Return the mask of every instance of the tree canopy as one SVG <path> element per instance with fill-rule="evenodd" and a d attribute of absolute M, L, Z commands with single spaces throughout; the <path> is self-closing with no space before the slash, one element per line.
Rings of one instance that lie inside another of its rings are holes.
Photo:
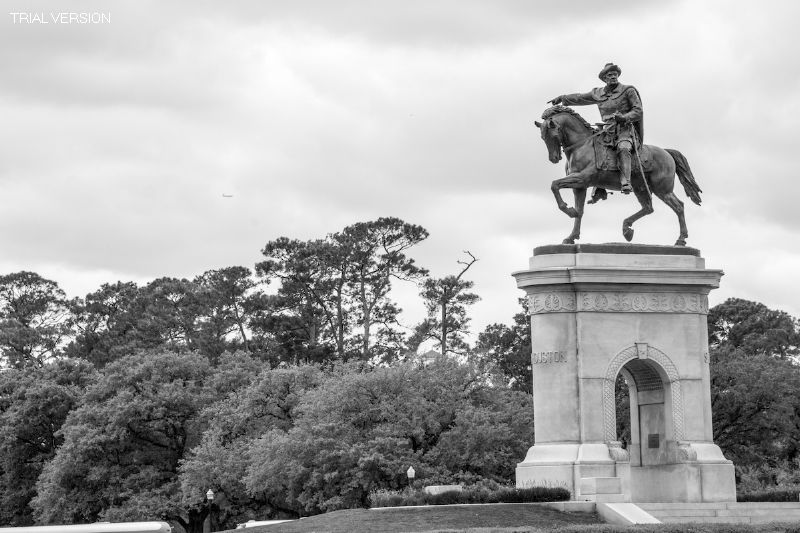
<path fill-rule="evenodd" d="M 238 266 L 211 269 L 191 279 L 160 277 L 142 285 L 122 281 L 106 284 L 82 298 L 69 299 L 55 282 L 28 271 L 0 276 L 0 522 L 14 525 L 164 518 L 189 533 L 200 533 L 209 507 L 203 504 L 206 490 L 214 489 L 221 524 L 230 527 L 243 520 L 299 516 L 366 505 L 370 490 L 404 488 L 409 465 L 424 484 L 513 480 L 515 466 L 533 441 L 530 316 L 525 305 L 509 312 L 511 324 L 490 324 L 471 345 L 469 309 L 479 298 L 467 274 L 478 259 L 467 251 L 455 273 L 434 279 L 410 254 L 429 234 L 422 227 L 389 217 L 350 225 L 323 237 L 304 241 L 285 237 L 268 241 L 254 270 Z M 732 298 L 708 311 L 714 438 L 736 465 L 739 482 L 768 484 L 800 477 L 799 320 L 755 302 Z M 403 328 L 391 290 L 400 283 L 416 284 L 427 317 L 414 328 Z M 425 342 L 439 350 L 436 356 L 415 357 Z"/>

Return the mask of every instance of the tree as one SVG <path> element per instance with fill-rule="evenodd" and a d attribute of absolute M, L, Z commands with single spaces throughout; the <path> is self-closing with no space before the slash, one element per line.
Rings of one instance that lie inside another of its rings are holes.
<path fill-rule="evenodd" d="M 346 310 L 344 286 L 347 281 L 342 272 L 344 268 L 341 258 L 341 251 L 329 242 L 322 240 L 303 242 L 282 237 L 268 243 L 262 253 L 268 258 L 255 266 L 259 275 L 268 278 L 277 277 L 282 282 L 278 291 L 279 302 L 277 309 L 281 308 L 296 320 L 302 320 L 309 350 L 314 350 L 326 340 L 331 340 L 336 354 L 341 358 L 346 358 L 345 335 L 350 327 L 350 317 Z"/>
<path fill-rule="evenodd" d="M 209 424 L 199 445 L 191 451 L 180 467 L 180 478 L 185 504 L 196 504 L 196 495 L 205 491 L 204 487 L 215 487 L 215 491 L 225 495 L 225 503 L 220 507 L 224 517 L 230 522 L 269 516 L 278 517 L 296 517 L 297 513 L 292 509 L 284 508 L 276 501 L 269 501 L 249 494 L 244 483 L 249 466 L 248 451 L 253 442 L 272 429 L 287 431 L 293 427 L 298 414 L 297 409 L 304 394 L 318 385 L 323 373 L 316 366 L 301 366 L 263 370 L 247 387 L 237 388 L 237 392 L 217 402 L 203 412 Z"/>
<path fill-rule="evenodd" d="M 468 257 L 467 261 L 458 261 L 463 267 L 459 274 L 447 276 L 443 278 L 428 278 L 423 284 L 421 294 L 424 300 L 428 318 L 418 325 L 410 343 L 414 349 L 427 339 L 434 339 L 442 354 L 453 353 L 463 353 L 467 347 L 464 336 L 468 331 L 469 318 L 465 309 L 479 300 L 479 296 L 468 291 L 474 286 L 473 282 L 461 278 L 477 260 L 470 252 L 465 251 Z"/>
<path fill-rule="evenodd" d="M 246 351 L 251 352 L 251 343 L 248 337 L 251 317 L 259 310 L 258 303 L 263 301 L 260 292 L 253 292 L 257 285 L 250 270 L 244 267 L 233 266 L 221 269 L 208 271 L 195 279 L 196 295 L 200 308 L 199 321 L 195 335 L 197 349 L 215 360 L 223 352 L 242 348 Z"/>
<path fill-rule="evenodd" d="M 197 337 L 198 324 L 203 308 L 197 296 L 197 286 L 189 280 L 173 278 L 159 278 L 142 287 L 130 282 L 126 283 L 104 284 L 98 291 L 88 294 L 84 300 L 76 300 L 72 305 L 75 314 L 78 334 L 67 351 L 71 356 L 86 358 L 100 367 L 141 350 L 162 348 L 174 351 L 192 350 L 198 346 Z"/>
<path fill-rule="evenodd" d="M 719 352 L 734 349 L 741 349 L 744 353 L 752 355 L 769 355 L 783 359 L 797 358 L 800 353 L 800 326 L 797 319 L 783 311 L 769 309 L 764 304 L 736 298 L 731 298 L 709 310 L 708 318 L 709 342 L 711 347 Z"/>
<path fill-rule="evenodd" d="M 70 413 L 58 433 L 64 440 L 53 458 L 45 467 L 37 483 L 37 495 L 31 503 L 38 523 L 62 523 L 93 522 L 102 519 L 143 520 L 157 518 L 178 522 L 190 533 L 198 531 L 198 525 L 188 519 L 192 510 L 182 506 L 177 473 L 178 465 L 190 447 L 198 440 L 201 428 L 196 418 L 203 406 L 215 399 L 215 392 L 206 383 L 211 372 L 206 358 L 194 353 L 152 352 L 130 356 L 108 364 L 96 384 L 90 387 L 79 406 Z"/>
<path fill-rule="evenodd" d="M 250 444 L 245 480 L 248 493 L 277 507 L 305 515 L 366 505 L 369 492 L 378 489 L 399 489 L 407 484 L 405 472 L 412 464 L 420 477 L 431 483 L 445 483 L 467 479 L 476 480 L 486 478 L 509 482 L 515 458 L 522 457 L 532 441 L 532 412 L 529 395 L 510 390 L 493 388 L 479 368 L 442 357 L 425 367 L 409 363 L 372 367 L 360 362 L 341 365 L 327 375 L 318 387 L 307 390 L 299 403 L 293 425 L 287 428 L 273 427 Z"/>
<path fill-rule="evenodd" d="M 135 350 L 141 347 L 136 334 L 137 323 L 143 310 L 137 308 L 137 300 L 140 290 L 134 282 L 119 282 L 112 284 L 103 284 L 99 290 L 89 294 L 83 299 L 76 299 L 71 304 L 75 319 L 77 334 L 66 350 L 67 356 L 85 359 L 91 362 L 98 368 L 127 355 L 131 355 Z"/>
<path fill-rule="evenodd" d="M 441 465 L 453 473 L 468 473 L 505 484 L 514 479 L 516 465 L 525 454 L 526 450 L 534 441 L 532 400 L 530 394 L 515 390 L 491 389 L 482 391 L 482 399 L 466 405 L 458 410 L 452 427 L 441 435 L 439 440 L 426 459 L 428 463 Z"/>
<path fill-rule="evenodd" d="M 532 389 L 531 355 L 532 349 L 530 317 L 526 299 L 523 298 L 519 300 L 524 310 L 513 317 L 514 323 L 511 327 L 502 324 L 489 324 L 483 332 L 479 334 L 476 348 L 478 352 L 485 354 L 507 379 L 509 386 L 515 390 L 531 393 Z"/>
<path fill-rule="evenodd" d="M 793 416 L 800 405 L 795 394 L 800 387 L 800 368 L 787 361 L 763 355 L 752 355 L 738 351 L 712 359 L 711 376 L 712 402 L 714 439 L 737 466 L 770 462 L 773 466 L 784 460 L 792 461 L 797 457 L 798 439 L 797 422 Z"/>
<path fill-rule="evenodd" d="M 800 404 L 796 392 L 800 384 L 800 369 L 797 365 L 798 347 L 798 320 L 782 311 L 773 310 L 760 303 L 732 298 L 712 308 L 708 315 L 712 408 L 714 419 L 714 439 L 737 467 L 737 476 L 748 471 L 771 483 L 776 483 L 778 472 L 789 471 L 798 474 L 796 461 L 800 450 Z"/>
<path fill-rule="evenodd" d="M 392 279 L 414 281 L 427 274 L 426 270 L 417 266 L 413 260 L 405 256 L 405 251 L 427 238 L 428 232 L 420 226 L 409 224 L 397 218 L 385 217 L 372 222 L 356 223 L 333 235 L 332 239 L 343 249 L 350 250 L 351 266 L 349 270 L 347 287 L 356 306 L 357 321 L 361 326 L 361 358 L 367 361 L 373 354 L 373 327 L 383 325 L 377 336 L 384 339 L 393 338 L 391 324 L 395 324 L 399 309 L 388 300 Z M 387 352 L 385 344 L 382 351 Z"/>
<path fill-rule="evenodd" d="M 341 361 L 356 356 L 367 359 L 373 356 L 374 339 L 384 340 L 398 338 L 391 328 L 399 311 L 388 298 L 393 279 L 415 280 L 426 272 L 403 252 L 427 237 L 427 230 L 395 218 L 381 218 L 375 221 L 354 224 L 324 238 L 304 242 L 283 237 L 267 243 L 263 251 L 266 259 L 256 265 L 256 272 L 263 277 L 280 279 L 275 309 L 279 311 L 280 319 L 272 318 L 272 325 L 278 330 L 301 333 L 309 352 L 319 357 L 326 357 L 325 344 Z M 386 356 L 387 348 L 385 344 L 378 349 Z M 283 339 L 283 344 L 300 344 Z M 374 327 L 379 328 L 376 336 Z"/>
<path fill-rule="evenodd" d="M 0 354 L 6 365 L 15 368 L 23 368 L 29 366 L 41 366 L 58 355 L 70 331 L 71 314 L 65 294 L 54 281 L 48 280 L 32 272 L 23 271 L 16 273 L 0 276 Z"/>
<path fill-rule="evenodd" d="M 205 354 L 214 365 L 222 353 L 242 348 L 247 351 L 264 346 L 261 340 L 253 347 L 249 335 L 257 316 L 269 312 L 271 300 L 256 289 L 257 284 L 247 268 L 234 266 L 206 272 L 192 280 L 171 278 L 159 278 L 140 288 L 133 282 L 102 285 L 99 290 L 72 304 L 78 334 L 66 352 L 71 356 L 89 359 L 99 368 L 113 361 L 141 350 L 163 347 L 174 351 L 195 350 Z"/>
<path fill-rule="evenodd" d="M 52 459 L 64 439 L 58 432 L 70 411 L 79 403 L 86 389 L 97 377 L 93 367 L 84 361 L 68 360 L 58 360 L 39 367 L 29 367 L 19 370 L 10 370 L 0 373 L 0 478 L 0 522 L 7 525 L 24 526 L 33 524 L 32 510 L 29 505 L 36 492 L 36 482 L 45 464 Z"/>
<path fill-rule="evenodd" d="M 174 351 L 194 350 L 199 348 L 197 341 L 198 322 L 204 311 L 203 306 L 198 298 L 196 285 L 190 280 L 164 277 L 150 282 L 140 290 L 136 303 L 138 313 L 135 334 L 143 348 L 159 348 Z"/>

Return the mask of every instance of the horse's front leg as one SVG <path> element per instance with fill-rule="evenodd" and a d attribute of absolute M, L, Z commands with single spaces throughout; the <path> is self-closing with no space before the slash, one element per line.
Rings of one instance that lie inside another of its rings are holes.
<path fill-rule="evenodd" d="M 625 239 L 629 242 L 632 240 L 634 234 L 634 230 L 632 226 L 635 221 L 649 214 L 653 213 L 652 199 L 650 193 L 642 187 L 634 187 L 634 192 L 641 206 L 641 209 L 623 221 L 622 232 Z"/>
<path fill-rule="evenodd" d="M 562 196 L 560 190 L 565 188 L 580 189 L 586 189 L 586 177 L 581 173 L 573 173 L 559 179 L 554 180 L 551 185 L 551 190 L 553 193 L 559 209 L 571 218 L 577 218 L 582 214 L 576 209 L 567 205 Z M 581 212 L 583 207 L 581 205 Z M 577 196 L 576 203 L 577 205 Z"/>
<path fill-rule="evenodd" d="M 580 238 L 581 225 L 587 190 L 583 188 L 581 189 L 573 189 L 575 201 L 575 209 L 579 215 L 574 218 L 573 230 L 571 234 L 561 242 L 564 244 L 574 244 L 575 240 Z"/>

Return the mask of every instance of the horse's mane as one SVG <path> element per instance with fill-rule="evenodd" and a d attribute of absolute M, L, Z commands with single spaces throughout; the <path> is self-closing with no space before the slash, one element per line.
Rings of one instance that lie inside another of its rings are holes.
<path fill-rule="evenodd" d="M 543 119 L 547 119 L 551 117 L 556 114 L 563 113 L 567 113 L 573 116 L 579 120 L 586 128 L 590 130 L 594 130 L 593 126 L 587 122 L 584 118 L 573 109 L 559 104 L 546 109 L 543 113 L 541 117 Z"/>

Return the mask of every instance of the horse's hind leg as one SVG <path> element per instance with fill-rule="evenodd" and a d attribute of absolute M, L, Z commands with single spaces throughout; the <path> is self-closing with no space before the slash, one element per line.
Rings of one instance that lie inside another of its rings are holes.
<path fill-rule="evenodd" d="M 653 212 L 652 201 L 651 197 L 645 189 L 634 185 L 634 192 L 638 200 L 642 207 L 641 209 L 623 221 L 622 233 L 625 239 L 630 242 L 633 238 L 634 232 L 632 225 L 635 221 Z"/>
<path fill-rule="evenodd" d="M 659 198 L 675 212 L 678 218 L 680 229 L 680 234 L 678 239 L 675 244 L 677 246 L 685 246 L 688 235 L 688 231 L 686 226 L 684 212 L 684 203 L 675 195 L 673 191 L 670 191 L 666 193 L 655 193 Z"/>
<path fill-rule="evenodd" d="M 574 219 L 573 229 L 571 234 L 561 242 L 564 244 L 574 244 L 575 240 L 580 238 L 581 225 L 585 202 L 586 194 L 586 189 L 573 189 L 575 201 L 574 202 L 575 208 L 577 215 Z"/>

